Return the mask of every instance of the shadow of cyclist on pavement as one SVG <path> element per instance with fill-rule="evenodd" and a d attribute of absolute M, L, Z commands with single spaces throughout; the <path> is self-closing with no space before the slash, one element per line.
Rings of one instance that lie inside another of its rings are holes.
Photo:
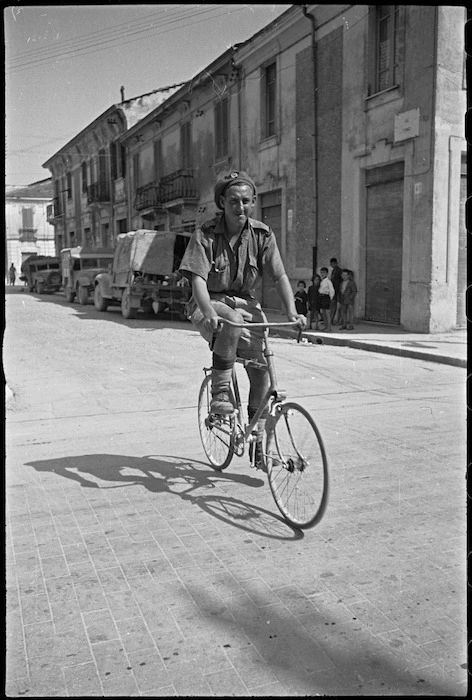
<path fill-rule="evenodd" d="M 288 524 L 276 513 L 227 495 L 224 490 L 224 485 L 237 484 L 259 488 L 265 486 L 265 480 L 251 475 L 219 472 L 195 460 L 159 455 L 149 455 L 142 457 L 106 454 L 90 454 L 36 461 L 26 463 L 38 472 L 50 472 L 79 483 L 83 487 L 103 490 L 135 485 L 141 485 L 154 494 L 169 493 L 196 504 L 203 510 L 212 516 L 230 523 L 237 527 L 269 537 L 287 538 L 287 531 L 280 531 L 280 523 L 291 531 L 290 538 L 304 537 L 302 533 Z M 276 533 L 273 526 L 277 524 Z"/>

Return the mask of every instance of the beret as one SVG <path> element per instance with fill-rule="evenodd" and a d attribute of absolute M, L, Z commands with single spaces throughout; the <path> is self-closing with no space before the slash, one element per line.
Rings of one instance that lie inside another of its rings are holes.
<path fill-rule="evenodd" d="M 218 208 L 221 209 L 220 202 L 220 198 L 231 185 L 247 185 L 251 186 L 255 194 L 257 194 L 256 186 L 252 178 L 244 171 L 232 171 L 230 174 L 219 180 L 215 186 L 214 193 L 214 200 Z"/>

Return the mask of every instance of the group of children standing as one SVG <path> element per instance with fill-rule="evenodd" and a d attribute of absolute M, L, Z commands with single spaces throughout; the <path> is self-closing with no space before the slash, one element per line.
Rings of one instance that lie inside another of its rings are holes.
<path fill-rule="evenodd" d="M 357 292 L 357 287 L 354 280 L 354 273 L 347 268 L 341 269 L 335 257 L 329 261 L 332 269 L 331 276 L 327 267 L 321 267 L 319 275 L 315 274 L 312 279 L 312 283 L 306 292 L 306 284 L 302 279 L 298 283 L 295 298 L 296 312 L 308 316 L 309 311 L 309 330 L 314 326 L 314 330 L 321 330 L 319 326 L 320 322 L 324 323 L 325 332 L 331 332 L 334 325 L 339 325 L 340 330 L 354 330 L 354 302 Z"/>

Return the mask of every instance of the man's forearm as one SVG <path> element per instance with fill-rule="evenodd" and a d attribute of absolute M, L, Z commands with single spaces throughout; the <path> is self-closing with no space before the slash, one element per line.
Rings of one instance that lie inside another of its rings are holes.
<path fill-rule="evenodd" d="M 213 312 L 213 307 L 211 306 L 211 302 L 206 282 L 202 277 L 194 274 L 192 278 L 192 290 L 194 299 L 202 313 L 206 315 Z"/>
<path fill-rule="evenodd" d="M 285 307 L 288 316 L 293 316 L 297 315 L 297 313 L 294 301 L 294 295 L 288 278 L 286 274 L 285 274 L 277 280 L 276 284 L 276 288 L 279 295 Z"/>

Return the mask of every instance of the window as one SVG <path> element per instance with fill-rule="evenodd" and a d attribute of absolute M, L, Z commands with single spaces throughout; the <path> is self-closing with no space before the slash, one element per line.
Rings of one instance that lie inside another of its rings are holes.
<path fill-rule="evenodd" d="M 110 245 L 109 230 L 109 223 L 102 223 L 102 233 L 101 231 L 102 245 L 104 247 L 109 247 Z"/>
<path fill-rule="evenodd" d="M 72 199 L 72 177 L 70 172 L 68 172 L 66 177 L 67 181 L 67 187 L 66 185 L 67 193 L 67 198 L 68 200 Z"/>
<path fill-rule="evenodd" d="M 133 169 L 134 185 L 135 189 L 139 188 L 140 184 L 140 156 L 139 152 L 133 155 Z"/>
<path fill-rule="evenodd" d="M 125 151 L 123 146 L 120 142 L 116 141 L 110 144 L 110 158 L 111 176 L 113 180 L 115 180 L 121 177 L 124 177 L 125 171 Z"/>
<path fill-rule="evenodd" d="M 401 40 L 399 6 L 381 5 L 375 7 L 372 16 L 372 22 L 371 26 L 374 38 L 371 48 L 372 53 L 371 68 L 371 78 L 369 86 L 369 94 L 374 94 L 398 85 L 400 80 Z"/>
<path fill-rule="evenodd" d="M 22 228 L 25 229 L 32 229 L 33 227 L 33 209 L 30 207 L 23 207 L 22 210 Z"/>
<path fill-rule="evenodd" d="M 229 154 L 229 122 L 228 99 L 223 99 L 215 104 L 215 159 L 220 160 Z"/>
<path fill-rule="evenodd" d="M 87 186 L 88 182 L 87 177 L 87 163 L 82 161 L 81 168 L 82 189 L 82 193 L 86 193 L 87 191 Z"/>
<path fill-rule="evenodd" d="M 118 171 L 117 156 L 117 148 L 118 144 L 116 142 L 112 142 L 109 147 L 110 151 L 110 160 L 111 176 L 112 180 L 116 180 L 118 175 L 117 176 Z"/>
<path fill-rule="evenodd" d="M 277 76 L 276 63 L 272 63 L 263 69 L 262 91 L 262 138 L 264 139 L 276 135 L 276 84 Z"/>
<path fill-rule="evenodd" d="M 154 142 L 153 146 L 154 168 L 154 179 L 157 183 L 162 176 L 163 172 L 162 161 L 162 144 L 161 140 L 157 140 L 159 141 Z"/>
<path fill-rule="evenodd" d="M 193 161 L 192 152 L 192 141 L 191 122 L 187 122 L 181 126 L 180 133 L 181 155 L 181 167 L 184 169 L 188 169 L 192 168 Z"/>
<path fill-rule="evenodd" d="M 100 184 L 106 183 L 107 177 L 106 158 L 105 149 L 100 149 L 98 154 L 99 158 L 98 162 L 99 168 L 99 177 L 98 179 Z"/>

